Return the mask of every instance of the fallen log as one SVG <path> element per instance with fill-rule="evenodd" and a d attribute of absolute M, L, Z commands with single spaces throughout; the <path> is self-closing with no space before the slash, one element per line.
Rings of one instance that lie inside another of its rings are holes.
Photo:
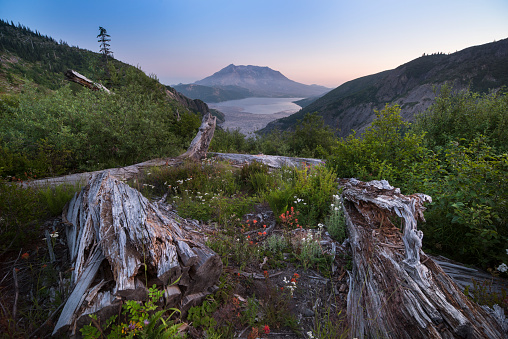
<path fill-rule="evenodd" d="M 66 78 L 70 81 L 72 81 L 90 89 L 94 91 L 103 90 L 109 94 L 111 94 L 110 90 L 106 88 L 106 87 L 99 83 L 94 82 L 86 77 L 77 72 L 73 70 L 69 69 L 65 73 Z"/>
<path fill-rule="evenodd" d="M 211 292 L 222 271 L 222 262 L 217 254 L 204 245 L 204 241 L 194 232 L 189 232 L 181 219 L 174 217 L 150 202 L 137 191 L 116 178 L 108 172 L 104 171 L 93 176 L 87 185 L 73 198 L 64 211 L 63 220 L 67 224 L 66 233 L 70 256 L 75 265 L 71 280 L 74 287 L 55 328 L 53 334 L 61 336 L 75 330 L 90 321 L 88 315 L 92 313 L 97 315 L 103 322 L 113 314 L 118 314 L 121 299 L 144 300 L 147 295 L 147 287 L 155 284 L 165 290 L 166 306 L 180 308 L 180 302 L 183 301 L 183 308 L 189 307 L 189 300 L 195 303 Z"/>
<path fill-rule="evenodd" d="M 342 198 L 352 252 L 352 274 L 348 296 L 347 311 L 353 337 L 364 338 L 505 338 L 506 334 L 502 328 L 502 319 L 498 319 L 483 308 L 470 301 L 448 275 L 429 257 L 421 251 L 423 233 L 417 229 L 417 220 L 423 220 L 424 203 L 432 200 L 429 196 L 422 194 L 402 195 L 399 189 L 392 187 L 385 181 L 362 182 L 355 179 L 345 179 L 340 181 L 343 188 Z M 402 218 L 402 232 L 396 225 L 396 218 Z"/>

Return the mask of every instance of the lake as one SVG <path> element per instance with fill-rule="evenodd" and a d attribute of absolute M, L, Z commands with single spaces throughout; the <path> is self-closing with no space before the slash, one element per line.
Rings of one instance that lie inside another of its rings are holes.
<path fill-rule="evenodd" d="M 302 98 L 247 98 L 236 100 L 226 101 L 218 103 L 207 103 L 210 108 L 220 110 L 225 116 L 225 121 L 222 125 L 223 129 L 238 130 L 249 137 L 255 131 L 264 128 L 270 122 L 274 120 L 286 117 L 300 110 L 302 108 L 292 102 Z"/>
<path fill-rule="evenodd" d="M 260 98 L 254 97 L 252 98 L 247 98 L 243 99 L 226 101 L 217 103 L 208 103 L 209 107 L 220 111 L 226 114 L 228 110 L 238 113 L 267 114 L 271 114 L 283 112 L 290 113 L 294 113 L 300 110 L 302 108 L 293 102 L 303 98 Z"/>

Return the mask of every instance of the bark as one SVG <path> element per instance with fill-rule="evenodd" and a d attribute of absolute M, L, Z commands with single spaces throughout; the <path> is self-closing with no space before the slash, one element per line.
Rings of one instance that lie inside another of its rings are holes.
<path fill-rule="evenodd" d="M 361 338 L 504 338 L 505 334 L 496 319 L 484 309 L 468 299 L 448 275 L 429 257 L 421 251 L 423 233 L 417 229 L 417 220 L 423 220 L 424 203 L 432 200 L 425 194 L 402 195 L 399 189 L 392 187 L 385 181 L 361 182 L 355 179 L 342 180 L 344 208 L 353 258 L 353 267 L 348 298 L 348 315 L 351 327 L 351 336 Z M 396 226 L 401 218 L 402 231 Z"/>
<path fill-rule="evenodd" d="M 203 116 L 202 123 L 196 136 L 192 141 L 187 151 L 183 154 L 178 157 L 180 158 L 186 158 L 194 160 L 200 160 L 206 157 L 210 143 L 213 137 L 216 125 L 216 118 L 209 113 Z"/>
<path fill-rule="evenodd" d="M 104 171 L 93 176 L 86 187 L 73 198 L 64 212 L 63 219 L 68 224 L 66 232 L 70 256 L 74 264 L 72 282 L 75 287 L 54 330 L 54 335 L 63 335 L 69 328 L 73 330 L 90 321 L 87 314 L 94 313 L 104 320 L 119 310 L 121 299 L 142 300 L 147 297 L 147 287 L 155 284 L 165 289 L 167 307 L 179 307 L 182 299 L 191 300 L 210 293 L 212 286 L 217 282 L 222 270 L 222 263 L 220 257 L 204 245 L 204 241 L 194 232 L 189 231 L 189 226 L 180 219 L 151 203 L 137 191 L 116 178 L 108 172 Z"/>

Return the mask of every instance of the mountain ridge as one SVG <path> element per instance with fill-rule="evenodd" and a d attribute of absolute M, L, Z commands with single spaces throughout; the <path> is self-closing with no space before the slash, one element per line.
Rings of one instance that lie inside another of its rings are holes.
<path fill-rule="evenodd" d="M 490 89 L 495 89 L 508 85 L 508 38 L 499 41 L 470 47 L 451 54 L 437 53 L 429 55 L 424 55 L 401 65 L 394 69 L 373 74 L 349 81 L 332 90 L 291 116 L 274 121 L 268 124 L 260 133 L 266 133 L 274 129 L 285 130 L 294 128 L 295 124 L 308 113 L 316 112 L 324 118 L 325 123 L 337 130 L 337 136 L 346 137 L 354 130 L 361 133 L 375 118 L 374 110 L 380 110 L 388 103 L 399 104 L 401 108 L 401 114 L 404 120 L 412 121 L 415 115 L 426 110 L 432 103 L 436 95 L 435 90 L 445 83 L 451 84 L 456 91 L 470 87 L 475 92 L 486 92 Z"/>

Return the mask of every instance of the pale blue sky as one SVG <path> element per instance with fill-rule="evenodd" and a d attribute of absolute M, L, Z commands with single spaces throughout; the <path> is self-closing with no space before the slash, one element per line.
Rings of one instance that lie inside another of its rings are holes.
<path fill-rule="evenodd" d="M 99 51 L 99 45 L 96 38 L 99 26 L 105 27 L 111 36 L 111 45 L 115 58 L 139 67 L 148 74 L 154 72 L 164 84 L 190 83 L 208 76 L 230 64 L 267 66 L 279 71 L 291 79 L 303 83 L 336 87 L 346 81 L 396 67 L 426 53 L 442 52 L 448 53 L 508 37 L 508 0 L 289 0 L 145 0 L 141 1 L 123 0 L 0 0 L 0 18 L 21 24 L 74 46 Z"/>

